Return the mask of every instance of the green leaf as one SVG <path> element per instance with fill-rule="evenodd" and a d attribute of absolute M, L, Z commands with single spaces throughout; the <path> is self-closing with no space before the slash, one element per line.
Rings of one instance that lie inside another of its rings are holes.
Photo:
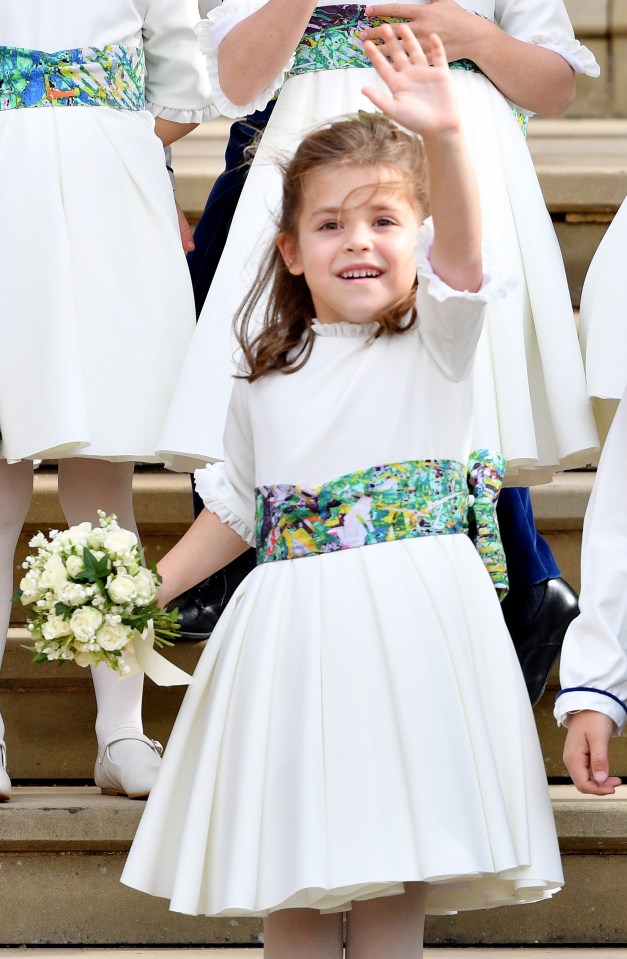
<path fill-rule="evenodd" d="M 56 602 L 54 609 L 56 614 L 61 616 L 66 620 L 70 618 L 73 612 L 73 607 L 61 602 Z"/>

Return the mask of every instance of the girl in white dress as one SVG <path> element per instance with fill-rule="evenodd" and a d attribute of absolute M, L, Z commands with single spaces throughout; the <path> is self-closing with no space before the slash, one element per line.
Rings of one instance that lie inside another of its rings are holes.
<path fill-rule="evenodd" d="M 116 513 L 122 526 L 135 529 L 131 495 L 133 462 L 156 462 L 157 440 L 179 368 L 194 327 L 193 301 L 178 232 L 172 192 L 164 164 L 163 144 L 175 140 L 209 115 L 210 89 L 193 33 L 198 11 L 194 0 L 93 0 L 19 0 L 0 0 L 0 221 L 0 283 L 2 290 L 0 337 L 0 658 L 4 648 L 10 614 L 14 550 L 31 500 L 33 459 L 59 460 L 59 494 L 68 524 L 97 519 L 97 508 Z M 145 796 L 154 778 L 159 758 L 152 741 L 143 736 L 141 721 L 142 676 L 121 683 L 105 666 L 93 671 L 97 698 L 98 784 L 111 791 Z M 0 718 L 0 800 L 10 797 L 3 723 Z"/>
<path fill-rule="evenodd" d="M 277 160 L 294 151 L 304 132 L 335 116 L 373 108 L 360 91 L 364 83 L 377 83 L 364 55 L 360 37 L 372 36 L 382 9 L 398 18 L 406 10 L 416 31 L 420 6 L 432 17 L 432 29 L 446 31 L 457 67 L 452 77 L 480 190 L 485 235 L 494 246 L 497 268 L 518 277 L 519 287 L 506 302 L 491 305 L 477 360 L 475 376 L 475 444 L 501 450 L 508 460 L 508 478 L 519 486 L 548 480 L 556 468 L 583 465 L 593 459 L 599 442 L 586 392 L 583 369 L 562 259 L 521 129 L 531 111 L 559 114 L 574 93 L 574 70 L 594 75 L 599 71 L 592 55 L 575 40 L 562 0 L 439 0 L 428 5 L 403 2 L 375 8 L 333 1 L 317 7 L 314 0 L 222 0 L 201 23 L 199 34 L 218 110 L 226 116 L 241 116 L 264 107 L 278 90 L 278 99 L 253 163 L 179 381 L 162 439 L 162 453 L 176 468 L 191 464 L 187 453 L 202 461 L 221 457 L 224 421 L 230 390 L 230 371 L 226 359 L 233 355 L 232 318 L 256 275 L 260 254 L 271 235 L 281 187 Z"/>
<path fill-rule="evenodd" d="M 562 881 L 552 813 L 531 708 L 490 577 L 465 531 L 469 502 L 496 586 L 505 585 L 494 528 L 494 485 L 505 461 L 498 454 L 482 466 L 474 458 L 475 492 L 469 501 L 465 463 L 471 448 L 472 366 L 486 305 L 505 293 L 504 285 L 482 275 L 479 204 L 443 48 L 434 35 L 432 68 L 406 26 L 385 40 L 391 63 L 371 44 L 368 53 L 392 95 L 367 87 L 370 101 L 423 138 L 424 146 L 377 115 L 328 125 L 305 139 L 287 169 L 279 230 L 263 275 L 250 293 L 239 324 L 244 359 L 232 393 L 225 436 L 225 462 L 197 471 L 197 485 L 208 507 L 161 565 L 164 602 L 255 544 L 260 563 L 235 593 L 204 652 L 182 707 L 122 877 L 126 884 L 171 900 L 171 909 L 190 914 L 264 916 L 266 959 L 338 959 L 342 954 L 342 913 L 347 911 L 347 955 L 353 959 L 420 956 L 424 914 L 539 900 L 552 894 Z M 257 337 L 253 311 L 260 295 L 269 306 Z M 428 206 L 436 229 L 420 228 Z"/>

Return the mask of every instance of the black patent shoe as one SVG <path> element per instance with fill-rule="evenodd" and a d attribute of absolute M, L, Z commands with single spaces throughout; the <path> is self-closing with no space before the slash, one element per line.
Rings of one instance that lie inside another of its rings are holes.
<path fill-rule="evenodd" d="M 536 705 L 545 690 L 550 672 L 557 657 L 560 652 L 567 628 L 579 613 L 578 598 L 576 593 L 563 578 L 554 578 L 546 581 L 544 594 L 537 609 L 531 618 L 523 622 L 517 621 L 509 610 L 506 599 L 503 605 L 503 612 L 521 667 L 532 705 Z"/>
<path fill-rule="evenodd" d="M 168 606 L 168 610 L 178 608 L 178 621 L 180 625 L 180 633 L 177 638 L 184 641 L 198 641 L 206 639 L 210 636 L 220 616 L 236 589 L 256 564 L 256 554 L 254 549 L 249 549 L 226 567 L 202 581 L 172 601 Z"/>

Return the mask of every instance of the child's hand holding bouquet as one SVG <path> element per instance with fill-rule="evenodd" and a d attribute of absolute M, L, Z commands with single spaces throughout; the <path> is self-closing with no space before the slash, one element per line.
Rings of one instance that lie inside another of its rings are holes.
<path fill-rule="evenodd" d="M 99 511 L 99 527 L 86 522 L 64 531 L 52 530 L 47 538 L 41 531 L 29 543 L 37 551 L 23 563 L 26 572 L 15 597 L 32 610 L 28 622 L 36 662 L 57 661 L 73 661 L 82 666 L 105 663 L 123 677 L 136 669 L 135 662 L 159 684 L 168 685 L 189 682 L 190 677 L 158 656 L 151 646 L 171 645 L 178 632 L 177 611 L 169 612 L 158 607 L 156 599 L 161 579 L 157 572 L 142 566 L 143 557 L 135 534 L 118 526 L 116 517 Z"/>

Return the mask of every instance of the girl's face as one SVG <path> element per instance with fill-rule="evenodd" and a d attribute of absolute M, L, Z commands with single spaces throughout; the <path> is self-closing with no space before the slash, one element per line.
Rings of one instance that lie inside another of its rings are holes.
<path fill-rule="evenodd" d="M 304 186 L 304 197 L 295 238 L 284 233 L 279 236 L 278 245 L 289 272 L 295 275 L 303 275 L 311 293 L 317 320 L 322 323 L 348 322 L 366 324 L 376 320 L 380 314 L 407 297 L 416 279 L 414 249 L 417 231 L 424 217 L 416 209 L 410 197 L 409 186 L 399 181 L 399 174 L 384 167 L 333 166 L 308 174 Z"/>

